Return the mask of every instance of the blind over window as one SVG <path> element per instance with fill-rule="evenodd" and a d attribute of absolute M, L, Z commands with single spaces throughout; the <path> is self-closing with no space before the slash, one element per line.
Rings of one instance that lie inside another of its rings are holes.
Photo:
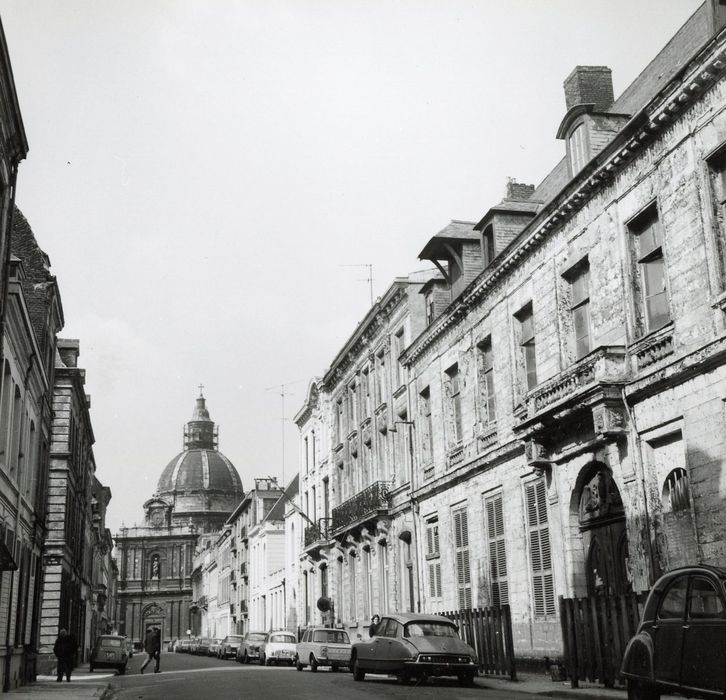
<path fill-rule="evenodd" d="M 471 582 L 468 535 L 468 526 L 467 513 L 465 509 L 461 509 L 453 512 L 454 522 L 454 534 L 456 557 L 456 565 L 458 600 L 459 609 L 466 609 L 471 608 L 472 601 L 471 594 Z"/>
<path fill-rule="evenodd" d="M 503 503 L 501 494 L 486 500 L 485 505 L 486 511 L 489 552 L 490 585 L 491 591 L 491 602 L 493 606 L 505 605 L 509 603 L 508 590 L 506 554 L 504 535 Z"/>
<path fill-rule="evenodd" d="M 527 521 L 528 525 L 532 578 L 534 609 L 535 617 L 545 617 L 554 615 L 556 611 L 549 530 L 546 497 L 546 486 L 544 477 L 526 485 Z"/>

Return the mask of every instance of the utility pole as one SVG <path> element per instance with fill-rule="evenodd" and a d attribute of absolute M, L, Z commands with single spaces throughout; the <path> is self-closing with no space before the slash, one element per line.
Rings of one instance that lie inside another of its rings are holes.
<path fill-rule="evenodd" d="M 369 275 L 365 278 L 357 280 L 362 281 L 369 283 L 370 299 L 370 303 L 372 307 L 374 302 L 373 291 L 373 264 L 345 264 L 339 266 L 342 267 L 366 268 Z"/>

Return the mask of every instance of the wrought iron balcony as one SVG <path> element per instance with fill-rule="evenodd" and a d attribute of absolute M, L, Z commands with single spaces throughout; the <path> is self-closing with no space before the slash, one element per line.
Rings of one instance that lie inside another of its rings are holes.
<path fill-rule="evenodd" d="M 355 525 L 360 524 L 379 515 L 387 514 L 389 506 L 388 494 L 392 483 L 388 481 L 377 481 L 332 510 L 332 530 L 333 534 L 341 532 Z"/>
<path fill-rule="evenodd" d="M 317 525 L 311 525 L 306 528 L 304 534 L 304 545 L 305 549 L 318 543 L 328 541 L 328 528 Z"/>

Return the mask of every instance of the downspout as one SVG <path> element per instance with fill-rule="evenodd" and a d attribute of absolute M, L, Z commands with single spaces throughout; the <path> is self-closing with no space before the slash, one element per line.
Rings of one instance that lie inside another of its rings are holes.
<path fill-rule="evenodd" d="M 655 563 L 652 542 L 648 501 L 648 495 L 645 480 L 645 474 L 641 450 L 641 440 L 637 428 L 634 413 L 628 403 L 624 386 L 621 390 L 623 403 L 626 409 L 630 422 L 633 427 L 633 437 L 635 444 L 635 458 L 637 463 L 644 502 L 644 509 L 647 541 L 648 543 L 648 555 L 650 570 L 648 577 L 649 587 L 654 578 L 655 570 Z"/>

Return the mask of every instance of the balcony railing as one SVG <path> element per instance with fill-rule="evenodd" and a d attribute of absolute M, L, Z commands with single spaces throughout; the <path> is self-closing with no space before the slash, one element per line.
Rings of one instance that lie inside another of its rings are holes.
<path fill-rule="evenodd" d="M 362 522 L 382 512 L 387 511 L 389 506 L 388 495 L 392 482 L 384 481 L 379 481 L 372 484 L 339 506 L 332 509 L 332 531 L 339 531 L 355 523 Z"/>
<path fill-rule="evenodd" d="M 321 527 L 320 525 L 311 525 L 306 528 L 304 534 L 304 546 L 307 548 L 316 543 L 328 540 L 328 528 L 325 526 Z"/>

